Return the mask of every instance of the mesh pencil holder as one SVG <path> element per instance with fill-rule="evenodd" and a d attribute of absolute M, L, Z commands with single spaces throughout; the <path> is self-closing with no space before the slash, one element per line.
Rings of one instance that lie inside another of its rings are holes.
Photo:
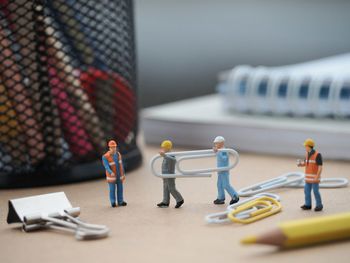
<path fill-rule="evenodd" d="M 7 0 L 0 2 L 0 50 L 0 188 L 25 187 L 72 182 L 100 177 L 104 177 L 101 155 L 107 150 L 107 142 L 111 139 L 116 140 L 127 171 L 141 164 L 141 155 L 136 145 L 137 123 L 137 110 L 133 11 L 132 0 L 105 0 L 101 1 L 87 0 Z"/>

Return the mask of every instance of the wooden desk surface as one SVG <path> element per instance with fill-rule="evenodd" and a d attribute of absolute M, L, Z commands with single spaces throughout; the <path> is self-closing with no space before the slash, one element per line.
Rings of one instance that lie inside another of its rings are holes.
<path fill-rule="evenodd" d="M 29 189 L 9 190 L 0 190 L 0 261 L 5 263 L 12 262 L 169 262 L 316 262 L 349 262 L 350 241 L 341 242 L 293 250 L 281 251 L 273 247 L 265 246 L 242 246 L 238 241 L 247 235 L 256 234 L 275 227 L 280 221 L 326 215 L 350 210 L 350 188 L 332 189 L 321 189 L 324 206 L 324 212 L 303 211 L 299 208 L 303 203 L 303 189 L 280 189 L 271 191 L 280 195 L 282 199 L 283 211 L 266 219 L 247 225 L 232 224 L 220 225 L 207 225 L 203 219 L 206 214 L 225 210 L 226 206 L 216 206 L 211 203 L 216 197 L 216 176 L 204 178 L 176 179 L 177 187 L 184 197 L 185 203 L 181 209 L 174 209 L 174 199 L 168 209 L 157 208 L 156 204 L 162 200 L 162 181 L 150 174 L 148 163 L 152 156 L 157 153 L 158 148 L 141 145 L 144 156 L 144 163 L 142 167 L 128 174 L 124 192 L 128 207 L 110 208 L 108 197 L 108 188 L 105 180 L 99 180 L 60 186 Z M 73 206 L 81 207 L 81 218 L 88 222 L 107 225 L 111 230 L 111 235 L 105 239 L 94 241 L 76 241 L 72 235 L 47 231 L 24 233 L 15 225 L 7 225 L 6 221 L 7 203 L 9 199 L 64 190 Z M 241 154 L 240 163 L 231 173 L 231 182 L 236 190 L 251 184 L 277 176 L 289 171 L 301 170 L 295 167 L 295 158 L 248 154 Z M 346 162 L 326 161 L 324 165 L 323 177 L 346 177 L 350 180 L 350 163 Z M 189 165 L 195 167 L 196 162 Z"/>

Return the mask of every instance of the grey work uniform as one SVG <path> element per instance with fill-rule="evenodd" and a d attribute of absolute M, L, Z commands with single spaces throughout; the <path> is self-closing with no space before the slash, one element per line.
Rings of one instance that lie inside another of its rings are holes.
<path fill-rule="evenodd" d="M 179 192 L 177 191 L 175 183 L 175 178 L 163 178 L 163 203 L 169 204 L 170 200 L 170 193 L 175 198 L 176 202 L 179 202 L 183 200 L 183 198 Z M 162 174 L 174 174 L 175 170 L 176 157 L 172 156 L 171 156 L 165 155 L 162 164 Z"/>

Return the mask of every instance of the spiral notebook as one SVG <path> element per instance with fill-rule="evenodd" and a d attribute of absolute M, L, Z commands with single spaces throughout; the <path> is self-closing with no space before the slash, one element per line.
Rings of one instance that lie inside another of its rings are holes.
<path fill-rule="evenodd" d="M 324 159 L 335 159 L 350 160 L 350 121 L 340 119 L 282 116 L 248 114 L 225 111 L 222 106 L 222 99 L 220 95 L 216 94 L 147 108 L 141 112 L 141 126 L 146 143 L 153 144 L 159 146 L 162 140 L 169 139 L 173 141 L 175 147 L 184 146 L 194 149 L 211 148 L 213 140 L 218 135 L 224 136 L 226 140 L 226 145 L 240 151 L 246 151 L 264 154 L 288 155 L 303 159 L 305 150 L 303 146 L 304 139 L 310 137 L 315 140 L 317 150 L 323 154 Z"/>
<path fill-rule="evenodd" d="M 223 104 L 226 110 L 230 112 L 248 112 L 260 114 L 290 115 L 297 116 L 350 118 L 350 53 L 298 64 L 278 67 L 253 67 L 246 65 L 241 65 L 220 74 L 217 87 L 219 92 L 222 96 Z"/>

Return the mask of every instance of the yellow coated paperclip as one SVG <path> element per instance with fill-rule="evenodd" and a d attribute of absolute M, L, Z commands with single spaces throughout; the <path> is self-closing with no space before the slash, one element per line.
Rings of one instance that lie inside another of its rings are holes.
<path fill-rule="evenodd" d="M 277 213 L 281 211 L 282 207 L 280 203 L 276 199 L 269 197 L 261 197 L 256 199 L 242 205 L 229 212 L 227 216 L 233 222 L 241 223 L 248 224 L 246 223 L 251 223 Z M 254 207 L 258 208 L 258 209 L 249 213 L 249 217 L 247 218 L 238 218 L 236 215 L 246 210 L 253 208 Z"/>

